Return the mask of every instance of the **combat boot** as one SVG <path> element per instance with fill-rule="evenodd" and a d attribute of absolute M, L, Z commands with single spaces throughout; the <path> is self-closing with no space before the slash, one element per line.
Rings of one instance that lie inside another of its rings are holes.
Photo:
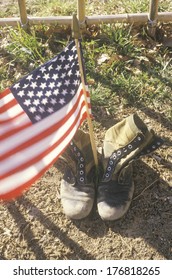
<path fill-rule="evenodd" d="M 128 117 L 107 130 L 104 141 L 102 158 L 103 168 L 103 175 L 98 186 L 97 204 L 99 216 L 104 220 L 116 220 L 122 217 L 127 211 L 132 200 L 134 189 L 132 161 L 155 150 L 163 144 L 162 139 L 156 136 L 153 130 L 149 130 L 137 114 L 135 114 Z"/>
<path fill-rule="evenodd" d="M 90 137 L 88 133 L 84 133 L 80 128 L 75 135 L 72 142 L 71 142 L 62 156 L 63 159 L 66 163 L 66 169 L 61 184 L 60 191 L 61 201 L 63 208 L 65 214 L 71 219 L 80 219 L 84 218 L 89 215 L 92 209 L 95 197 L 95 187 L 94 183 L 95 175 L 94 161 L 90 141 Z"/>

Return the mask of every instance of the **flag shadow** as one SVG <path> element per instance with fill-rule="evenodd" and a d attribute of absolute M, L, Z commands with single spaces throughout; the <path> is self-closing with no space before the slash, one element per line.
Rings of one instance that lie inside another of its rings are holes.
<path fill-rule="evenodd" d="M 46 260 L 51 258 L 44 252 L 44 251 L 40 244 L 39 239 L 35 236 L 31 229 L 31 223 L 29 223 L 19 209 L 19 207 L 21 205 L 27 209 L 33 209 L 33 207 L 36 211 L 36 215 L 33 216 L 37 218 L 35 219 L 40 222 L 44 227 L 50 231 L 54 238 L 58 238 L 67 248 L 71 249 L 69 255 L 64 256 L 69 259 L 82 259 L 84 256 L 84 259 L 94 259 L 94 256 L 90 254 L 80 245 L 67 236 L 68 235 L 47 217 L 49 216 L 45 216 L 40 209 L 39 209 L 27 198 L 23 196 L 16 201 L 20 205 L 18 206 L 14 204 L 16 203 L 15 202 L 11 202 L 6 205 L 9 212 L 13 218 L 18 228 L 24 239 L 27 243 L 28 248 L 32 251 L 34 255 L 37 260 L 43 259 Z"/>
<path fill-rule="evenodd" d="M 172 259 L 172 253 L 171 249 L 172 245 L 171 233 L 172 227 L 170 197 L 172 197 L 172 192 L 170 195 L 170 188 L 167 183 L 159 175 L 156 171 L 139 159 L 138 163 L 134 163 L 134 172 L 135 190 L 134 197 L 129 210 L 123 218 L 114 222 L 102 221 L 97 212 L 96 204 L 90 216 L 85 219 L 78 221 L 72 221 L 67 225 L 65 222 L 61 227 L 57 226 L 58 221 L 54 222 L 38 208 L 35 203 L 32 202 L 24 195 L 15 202 L 9 202 L 6 206 L 17 226 L 22 237 L 27 244 L 27 250 L 32 251 L 32 260 L 34 255 L 36 259 L 51 259 L 51 255 L 42 247 L 40 234 L 35 236 L 34 230 L 32 232 L 33 223 L 27 220 L 22 212 L 22 207 L 27 212 L 34 208 L 34 214 L 35 222 L 34 227 L 38 227 L 40 223 L 52 235 L 54 242 L 56 238 L 70 251 L 63 254 L 63 259 L 86 259 L 95 260 L 103 257 L 108 248 L 115 248 L 120 238 L 122 241 L 121 254 L 126 251 L 129 259 L 143 259 L 143 255 L 140 255 L 138 241 L 143 245 L 143 250 L 150 246 L 163 257 L 161 258 Z M 80 243 L 83 237 L 82 232 L 85 233 L 85 237 L 93 244 L 88 250 L 86 243 Z M 113 259 L 118 259 L 117 252 L 113 249 L 106 258 Z M 75 241 L 72 238 L 72 233 L 76 226 L 76 232 L 81 233 Z M 55 248 L 52 242 L 52 251 L 57 260 L 59 247 Z M 146 259 L 155 259 L 154 253 L 151 255 L 149 251 Z M 96 245 L 98 240 L 101 246 L 94 248 L 94 240 Z M 1 260 L 5 258 L 3 251 L 0 256 Z M 20 259 L 20 252 L 18 249 L 18 259 Z M 125 259 L 124 254 L 119 257 Z"/>

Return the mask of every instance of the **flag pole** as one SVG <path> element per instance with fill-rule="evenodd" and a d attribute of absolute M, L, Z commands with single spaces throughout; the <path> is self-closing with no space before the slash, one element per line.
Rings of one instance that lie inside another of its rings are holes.
<path fill-rule="evenodd" d="M 84 97 L 86 105 L 87 120 L 88 124 L 90 138 L 92 149 L 94 159 L 96 167 L 98 167 L 98 160 L 96 146 L 93 133 L 93 127 L 91 118 L 89 112 L 88 104 L 87 99 L 87 92 L 85 82 L 83 66 L 82 62 L 81 51 L 79 42 L 80 36 L 80 32 L 79 23 L 77 18 L 76 15 L 73 15 L 73 19 L 72 26 L 73 36 L 75 40 L 76 48 L 77 50 L 79 67 L 81 78 L 82 87 L 84 95 Z"/>

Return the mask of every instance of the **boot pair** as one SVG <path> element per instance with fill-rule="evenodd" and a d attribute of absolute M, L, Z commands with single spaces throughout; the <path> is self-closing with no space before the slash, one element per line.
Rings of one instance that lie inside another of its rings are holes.
<path fill-rule="evenodd" d="M 97 170 L 95 168 L 89 134 L 82 131 L 83 130 L 78 130 L 72 141 L 64 153 L 63 158 L 67 165 L 63 179 L 62 179 L 60 191 L 61 195 L 61 201 L 64 212 L 70 219 L 83 219 L 89 215 L 96 199 L 98 213 L 103 220 L 108 220 L 110 221 L 119 219 L 126 213 L 132 200 L 134 189 L 132 162 L 142 156 L 148 154 L 161 146 L 163 142 L 161 138 L 155 136 L 153 130 L 149 130 L 137 114 L 135 114 L 128 117 L 107 130 L 104 141 L 100 163 L 100 168 L 102 174 Z"/>

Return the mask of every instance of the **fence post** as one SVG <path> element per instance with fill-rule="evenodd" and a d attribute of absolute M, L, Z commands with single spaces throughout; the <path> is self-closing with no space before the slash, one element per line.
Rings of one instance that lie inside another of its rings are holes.
<path fill-rule="evenodd" d="M 25 0 L 18 0 L 19 9 L 20 13 L 20 19 L 22 28 L 27 29 L 28 27 L 28 21 L 26 9 L 26 5 Z"/>
<path fill-rule="evenodd" d="M 86 20 L 85 15 L 85 0 L 78 0 L 77 3 L 77 12 L 79 23 L 81 28 L 85 28 L 85 18 Z"/>
<path fill-rule="evenodd" d="M 157 22 L 158 12 L 158 8 L 159 0 L 150 0 L 149 14 L 148 21 L 148 33 L 151 37 L 155 38 L 156 30 Z"/>

